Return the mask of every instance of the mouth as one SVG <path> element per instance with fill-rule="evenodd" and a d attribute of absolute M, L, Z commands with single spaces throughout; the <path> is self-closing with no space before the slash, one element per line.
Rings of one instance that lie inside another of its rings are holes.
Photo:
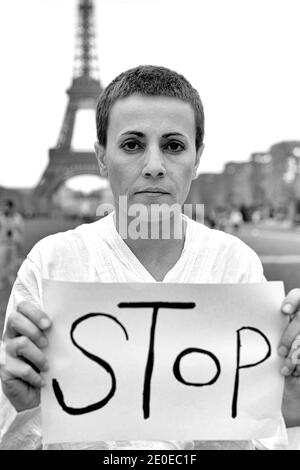
<path fill-rule="evenodd" d="M 135 194 L 141 194 L 158 195 L 167 195 L 171 194 L 162 189 L 147 188 L 145 189 L 140 191 L 136 191 Z"/>

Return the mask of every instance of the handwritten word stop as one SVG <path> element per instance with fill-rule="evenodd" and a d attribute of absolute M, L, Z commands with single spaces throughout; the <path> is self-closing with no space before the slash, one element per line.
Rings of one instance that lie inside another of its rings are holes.
<path fill-rule="evenodd" d="M 53 317 L 53 328 L 50 335 L 48 352 L 50 368 L 42 398 L 43 423 L 45 442 L 58 442 L 137 439 L 145 440 L 210 439 L 246 439 L 272 436 L 279 422 L 283 381 L 279 375 L 280 361 L 275 351 L 286 320 L 280 314 L 283 292 L 281 283 L 272 283 L 241 285 L 118 284 L 86 284 L 45 281 L 44 309 Z"/>

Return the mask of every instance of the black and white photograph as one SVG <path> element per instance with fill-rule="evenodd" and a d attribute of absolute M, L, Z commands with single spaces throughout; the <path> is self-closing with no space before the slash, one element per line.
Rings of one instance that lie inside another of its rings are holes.
<path fill-rule="evenodd" d="M 300 450 L 300 125 L 299 0 L 12 0 L 0 3 L 1 96 L 0 215 L 0 450 L 94 450 L 100 465 L 198 465 L 202 450 Z"/>

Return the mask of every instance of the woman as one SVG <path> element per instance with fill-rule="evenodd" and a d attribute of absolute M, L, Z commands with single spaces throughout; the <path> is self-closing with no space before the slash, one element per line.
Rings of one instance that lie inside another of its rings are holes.
<path fill-rule="evenodd" d="M 42 307 L 42 278 L 68 281 L 113 282 L 170 282 L 219 283 L 260 282 L 264 281 L 262 265 L 256 254 L 237 238 L 208 228 L 170 210 L 171 206 L 180 207 L 186 199 L 192 180 L 196 175 L 203 148 L 204 118 L 202 103 L 198 94 L 184 77 L 163 67 L 141 66 L 119 75 L 106 89 L 100 97 L 97 109 L 97 141 L 95 148 L 101 175 L 109 179 L 114 198 L 115 212 L 95 223 L 81 226 L 74 230 L 48 237 L 35 246 L 21 267 L 8 304 L 5 337 L 7 360 L 1 369 L 2 387 L 7 398 L 5 408 L 7 415 L 2 447 L 17 448 L 28 442 L 29 447 L 39 447 L 41 439 L 39 417 L 40 389 L 44 384 L 40 373 L 47 370 L 47 361 L 43 349 L 47 344 L 47 331 L 51 326 L 51 321 Z M 288 427 L 300 425 L 299 400 L 299 367 L 295 368 L 287 357 L 283 374 L 287 376 L 283 413 Z M 193 448 L 193 442 L 114 442 L 86 444 L 73 444 L 71 448 L 120 448 L 131 446 L 138 448 Z M 291 345 L 300 330 L 298 314 L 289 325 L 281 341 L 280 354 L 288 356 Z M 298 310 L 300 303 L 300 290 L 293 290 L 285 300 L 285 313 L 292 314 Z M 248 448 L 250 443 L 198 443 L 199 448 Z M 152 210 L 155 205 L 162 210 L 154 217 Z M 140 217 L 137 225 L 136 218 L 138 212 Z M 61 444 L 58 448 L 68 448 Z"/>

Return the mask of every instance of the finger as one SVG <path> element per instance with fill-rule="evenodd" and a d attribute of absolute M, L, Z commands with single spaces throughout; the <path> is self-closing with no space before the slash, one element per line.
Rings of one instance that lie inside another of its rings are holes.
<path fill-rule="evenodd" d="M 6 337 L 11 338 L 18 336 L 25 336 L 35 343 L 38 347 L 43 348 L 48 345 L 48 341 L 46 337 L 38 327 L 30 320 L 22 314 L 16 312 L 11 314 L 8 320 L 7 324 Z"/>
<path fill-rule="evenodd" d="M 300 312 L 297 312 L 293 319 L 288 325 L 285 330 L 280 340 L 280 343 L 278 348 L 278 352 L 281 357 L 287 357 L 290 352 L 290 350 L 291 346 L 297 335 L 299 335 L 300 331 Z"/>
<path fill-rule="evenodd" d="M 289 315 L 296 313 L 299 308 L 300 310 L 300 289 L 293 289 L 288 293 L 283 302 L 282 305 L 281 309 L 282 313 Z"/>
<path fill-rule="evenodd" d="M 291 347 L 289 355 L 290 356 L 292 361 L 295 366 L 300 364 L 300 335 L 297 335 L 292 344 Z"/>
<path fill-rule="evenodd" d="M 297 365 L 292 374 L 292 375 L 296 377 L 300 377 L 300 366 L 298 365 Z"/>
<path fill-rule="evenodd" d="M 27 363 L 18 358 L 9 357 L 5 365 L 1 367 L 0 372 L 1 379 L 4 384 L 7 384 L 14 380 L 21 380 L 34 387 L 42 387 L 45 383 L 41 375 L 37 372 Z"/>
<path fill-rule="evenodd" d="M 34 367 L 41 371 L 47 371 L 49 367 L 48 362 L 45 355 L 31 340 L 24 336 L 20 336 L 10 340 L 6 342 L 6 354 L 16 357 L 23 358 L 30 362 Z"/>
<path fill-rule="evenodd" d="M 284 361 L 284 364 L 282 368 L 281 369 L 281 374 L 285 377 L 291 376 L 294 372 L 295 368 L 295 366 L 291 360 L 292 359 L 288 358 Z"/>
<path fill-rule="evenodd" d="M 47 316 L 45 312 L 44 312 L 32 303 L 30 302 L 24 301 L 17 305 L 17 311 L 22 314 L 30 320 L 39 328 L 42 330 L 44 330 L 48 329 L 51 325 L 51 319 Z"/>

